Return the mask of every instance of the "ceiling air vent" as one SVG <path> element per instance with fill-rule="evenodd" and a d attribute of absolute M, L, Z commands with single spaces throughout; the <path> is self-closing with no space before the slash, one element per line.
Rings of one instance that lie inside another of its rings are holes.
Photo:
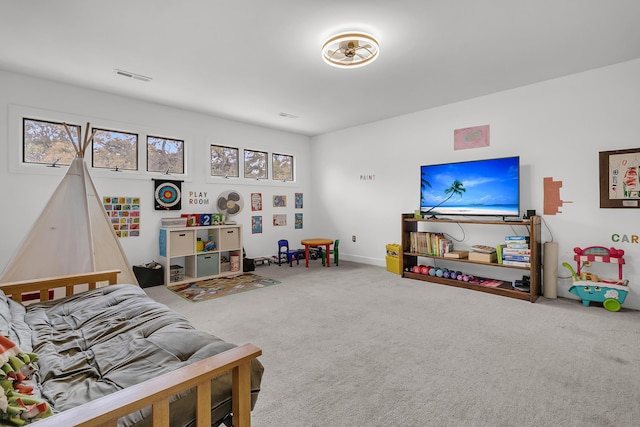
<path fill-rule="evenodd" d="M 142 81 L 146 82 L 150 82 L 153 78 L 149 77 L 138 74 L 123 70 L 117 69 L 114 70 L 116 74 L 121 76 L 131 78 Z"/>
<path fill-rule="evenodd" d="M 296 119 L 300 117 L 295 115 L 283 112 L 281 112 L 280 111 L 279 116 L 287 118 Z"/>

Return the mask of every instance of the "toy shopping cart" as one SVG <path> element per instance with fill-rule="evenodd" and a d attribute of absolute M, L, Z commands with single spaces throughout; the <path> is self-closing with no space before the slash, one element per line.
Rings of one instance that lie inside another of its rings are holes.
<path fill-rule="evenodd" d="M 598 246 L 593 246 L 585 248 L 574 248 L 575 253 L 574 258 L 577 264 L 577 274 L 567 262 L 562 265 L 570 270 L 573 276 L 573 286 L 570 287 L 569 292 L 573 293 L 581 299 L 584 306 L 589 306 L 591 301 L 602 303 L 605 309 L 614 312 L 618 312 L 628 293 L 628 281 L 622 279 L 622 267 L 625 262 L 623 256 L 625 250 Z M 601 278 L 591 273 L 581 271 L 582 264 L 586 262 L 598 262 L 616 264 L 618 265 L 618 280 Z"/>

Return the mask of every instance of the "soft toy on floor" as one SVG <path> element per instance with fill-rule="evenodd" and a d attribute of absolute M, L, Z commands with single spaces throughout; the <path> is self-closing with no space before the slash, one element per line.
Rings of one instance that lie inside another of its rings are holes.
<path fill-rule="evenodd" d="M 34 388 L 22 382 L 30 378 L 36 369 L 37 356 L 33 353 L 25 353 L 14 343 L 6 337 L 0 335 L 0 419 L 19 426 L 29 423 L 35 419 L 42 418 L 52 415 L 51 406 L 43 399 L 32 396 Z"/>

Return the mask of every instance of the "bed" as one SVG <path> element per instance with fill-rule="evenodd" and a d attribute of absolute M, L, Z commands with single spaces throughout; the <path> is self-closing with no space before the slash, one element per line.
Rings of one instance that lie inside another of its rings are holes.
<path fill-rule="evenodd" d="M 33 387 L 34 398 L 46 401 L 52 415 L 37 420 L 36 426 L 185 426 L 250 425 L 250 412 L 256 403 L 264 367 L 257 359 L 262 351 L 252 344 L 236 346 L 209 334 L 197 331 L 184 317 L 150 298 L 136 285 L 116 284 L 117 270 L 87 274 L 0 284 L 0 330 L 23 354 L 37 354 L 36 370 L 23 382 Z M 37 302 L 29 303 L 23 300 L 34 294 L 39 297 Z"/>

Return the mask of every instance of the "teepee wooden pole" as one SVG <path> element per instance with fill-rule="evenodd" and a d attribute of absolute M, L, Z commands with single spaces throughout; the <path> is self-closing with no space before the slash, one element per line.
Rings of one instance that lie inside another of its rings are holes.
<path fill-rule="evenodd" d="M 88 122 L 86 123 L 84 139 L 83 143 L 81 147 L 81 157 L 85 158 L 84 157 L 85 152 L 86 148 L 93 137 L 94 133 L 95 135 L 95 129 L 89 138 L 89 135 L 90 123 Z"/>
<path fill-rule="evenodd" d="M 77 155 L 80 155 L 79 140 L 77 145 L 66 123 L 63 123 L 63 125 L 75 150 Z"/>
<path fill-rule="evenodd" d="M 97 131 L 98 130 L 94 129 L 89 137 L 85 142 L 82 150 L 83 154 L 83 158 L 84 157 L 84 153 L 86 149 L 89 145 L 93 139 Z"/>

